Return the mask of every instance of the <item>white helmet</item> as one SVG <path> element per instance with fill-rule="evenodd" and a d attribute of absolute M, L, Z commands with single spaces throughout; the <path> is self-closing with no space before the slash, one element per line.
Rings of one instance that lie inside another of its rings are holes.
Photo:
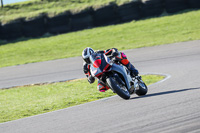
<path fill-rule="evenodd" d="M 84 61 L 88 64 L 90 64 L 90 59 L 89 58 L 92 53 L 94 53 L 94 50 L 92 48 L 88 47 L 84 49 L 82 53 L 82 57 Z"/>

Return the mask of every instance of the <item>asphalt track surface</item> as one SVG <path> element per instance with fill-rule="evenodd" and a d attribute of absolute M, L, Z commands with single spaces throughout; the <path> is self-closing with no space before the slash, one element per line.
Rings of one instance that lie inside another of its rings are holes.
<path fill-rule="evenodd" d="M 149 91 L 146 96 L 140 97 L 133 95 L 130 100 L 124 100 L 117 96 L 96 101 L 48 113 L 0 124 L 0 133 L 123 133 L 183 133 L 200 133 L 200 48 L 200 41 L 190 41 L 192 42 L 187 42 L 151 47 L 137 49 L 125 51 L 130 61 L 134 63 L 141 73 L 158 73 L 168 75 L 168 79 L 163 82 L 149 86 Z M 82 73 L 82 62 L 80 57 L 75 58 L 65 59 L 24 65 L 4 68 L 0 69 L 1 80 L 1 88 L 17 85 L 41 82 L 48 82 L 85 77 Z"/>

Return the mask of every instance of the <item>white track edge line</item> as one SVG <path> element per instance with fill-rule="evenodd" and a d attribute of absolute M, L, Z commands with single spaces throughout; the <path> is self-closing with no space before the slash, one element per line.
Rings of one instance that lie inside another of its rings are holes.
<path fill-rule="evenodd" d="M 0 125 L 2 125 L 18 121 L 26 119 L 28 119 L 36 117 L 43 115 L 46 115 L 52 113 L 61 111 L 69 109 L 78 107 L 82 106 L 96 102 L 107 100 L 115 97 L 119 95 L 115 95 L 113 96 L 101 99 L 94 101 L 89 102 L 78 105 L 73 106 L 62 109 L 57 110 L 49 112 L 48 112 L 41 114 L 36 115 L 23 118 L 15 120 L 2 123 L 0 123 Z M 155 86 L 153 85 L 159 84 L 169 79 L 170 77 L 171 79 L 171 75 L 167 74 L 159 73 L 152 73 L 148 72 L 150 73 L 143 73 L 140 75 L 160 75 L 165 76 L 165 78 L 161 80 L 150 85 L 148 85 L 148 87 Z"/>

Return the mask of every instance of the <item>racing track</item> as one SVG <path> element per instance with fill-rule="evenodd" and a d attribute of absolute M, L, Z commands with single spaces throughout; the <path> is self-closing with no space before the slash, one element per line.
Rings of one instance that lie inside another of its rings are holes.
<path fill-rule="evenodd" d="M 128 57 L 142 73 L 159 73 L 171 75 L 171 78 L 161 83 L 150 86 L 149 89 L 148 95 L 141 97 L 134 96 L 129 100 L 124 100 L 117 96 L 64 109 L 44 114 L 26 118 L 0 124 L 0 133 L 81 133 L 100 133 L 104 132 L 111 133 L 123 132 L 130 133 L 161 133 L 184 133 L 188 132 L 193 133 L 200 133 L 200 59 L 200 41 L 190 41 L 192 42 L 187 42 L 151 47 L 137 49 L 125 51 Z M 0 69 L 0 80 L 1 88 L 5 88 L 10 86 L 41 82 L 64 80 L 84 77 L 81 70 L 82 62 L 80 57 L 75 58 L 64 59 L 40 63 L 36 63 Z"/>

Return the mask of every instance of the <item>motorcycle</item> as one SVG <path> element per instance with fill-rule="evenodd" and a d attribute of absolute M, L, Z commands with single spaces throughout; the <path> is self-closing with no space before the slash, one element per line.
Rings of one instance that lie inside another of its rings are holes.
<path fill-rule="evenodd" d="M 97 78 L 101 81 L 102 81 L 115 93 L 117 93 L 117 95 L 124 99 L 129 99 L 131 94 L 136 94 L 139 96 L 146 95 L 148 89 L 145 83 L 142 81 L 141 76 L 139 76 L 131 77 L 130 72 L 126 67 L 113 60 L 113 58 L 109 57 L 102 53 L 94 53 L 90 56 L 90 60 L 92 65 L 90 65 L 91 70 L 91 74 L 92 76 Z"/>

